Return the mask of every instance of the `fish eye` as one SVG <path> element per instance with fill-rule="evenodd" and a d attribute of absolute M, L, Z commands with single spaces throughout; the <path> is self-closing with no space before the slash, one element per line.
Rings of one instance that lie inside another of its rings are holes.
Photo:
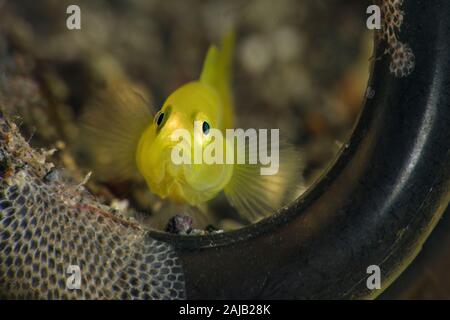
<path fill-rule="evenodd" d="M 202 125 L 202 130 L 205 135 L 207 135 L 208 134 L 210 130 L 210 126 L 208 122 L 204 121 Z"/>
<path fill-rule="evenodd" d="M 155 117 L 155 121 L 158 127 L 159 126 L 162 124 L 162 123 L 164 119 L 164 114 L 165 113 L 162 112 L 158 113 Z"/>

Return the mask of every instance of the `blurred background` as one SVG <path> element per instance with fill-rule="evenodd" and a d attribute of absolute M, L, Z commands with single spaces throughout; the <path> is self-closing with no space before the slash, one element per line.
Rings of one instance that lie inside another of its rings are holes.
<path fill-rule="evenodd" d="M 361 105 L 369 73 L 372 37 L 365 27 L 365 8 L 361 1 L 268 0 L 162 1 L 61 1 L 43 0 L 39 1 L 2 1 L 0 9 L 0 57 L 2 61 L 1 103 L 7 111 L 18 116 L 24 133 L 34 146 L 59 149 L 54 161 L 69 171 L 69 175 L 81 181 L 87 173 L 95 167 L 95 160 L 80 145 L 80 118 L 90 99 L 105 81 L 137 88 L 155 108 L 159 109 L 168 95 L 182 84 L 198 78 L 208 47 L 213 43 L 219 43 L 224 34 L 234 28 L 237 38 L 233 72 L 237 128 L 280 128 L 282 136 L 302 148 L 305 165 L 305 178 L 308 185 L 323 172 L 350 133 Z M 124 182 L 110 181 L 100 183 L 95 169 L 88 186 L 101 201 L 141 212 L 153 227 L 164 228 L 168 215 L 153 214 L 167 209 L 166 204 L 150 194 L 144 182 L 139 179 Z M 81 30 L 68 30 L 66 26 L 66 7 L 77 3 L 81 10 Z M 221 229 L 237 228 L 241 223 L 222 210 L 219 202 L 216 220 L 209 222 Z M 203 226 L 208 222 L 194 221 Z"/>
<path fill-rule="evenodd" d="M 198 78 L 206 51 L 211 43 L 218 43 L 225 32 L 233 28 L 238 36 L 233 69 L 237 127 L 279 128 L 284 135 L 303 150 L 306 184 L 310 185 L 330 165 L 341 146 L 350 135 L 363 101 L 368 78 L 374 35 L 365 28 L 367 2 L 358 0 L 196 0 L 182 1 L 132 0 L 88 1 L 44 0 L 36 1 L 0 0 L 0 104 L 3 110 L 15 119 L 33 146 L 57 150 L 52 159 L 71 179 L 82 181 L 91 168 L 91 159 L 79 145 L 80 133 L 80 116 L 88 101 L 105 81 L 118 81 L 139 89 L 150 103 L 158 109 L 169 93 L 184 83 Z M 445 236 L 450 227 L 447 221 L 436 245 L 427 243 L 427 256 L 419 258 L 415 267 L 409 268 L 414 275 L 408 277 L 408 272 L 382 297 L 391 298 L 450 298 L 450 276 L 437 274 L 449 266 L 450 256 L 442 251 L 450 246 L 450 238 Z M 135 214 L 152 227 L 163 229 L 167 221 L 158 218 L 165 204 L 149 192 L 144 182 L 139 179 L 122 182 L 114 181 L 99 181 L 94 172 L 86 186 L 103 202 Z M 66 7 L 75 3 L 81 7 L 81 30 L 67 30 L 66 25 Z M 223 215 L 218 208 L 214 227 L 229 229 L 239 227 L 241 223 Z"/>

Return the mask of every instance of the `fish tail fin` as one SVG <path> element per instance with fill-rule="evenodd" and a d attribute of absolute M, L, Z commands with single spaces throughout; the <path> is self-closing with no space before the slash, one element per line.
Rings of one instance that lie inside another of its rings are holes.
<path fill-rule="evenodd" d="M 219 94 L 219 95 L 224 106 L 224 111 L 223 118 L 224 128 L 231 128 L 233 124 L 233 118 L 234 108 L 231 84 L 233 55 L 235 44 L 235 33 L 231 30 L 223 39 L 220 49 L 213 45 L 209 49 L 207 54 L 205 60 L 200 78 L 200 82 L 205 83 L 215 88 Z"/>
<path fill-rule="evenodd" d="M 80 137 L 80 148 L 87 157 L 89 166 L 100 180 L 124 180 L 136 176 L 137 172 L 136 161 L 136 150 L 141 135 L 152 120 L 152 115 L 149 106 L 142 96 L 131 88 L 123 85 L 108 87 L 97 94 L 86 106 L 81 118 Z"/>
<path fill-rule="evenodd" d="M 292 145 L 286 142 L 280 142 L 279 155 L 279 165 L 278 172 L 273 175 L 262 175 L 260 170 L 264 167 L 260 164 L 235 164 L 233 171 L 233 175 L 224 192 L 229 202 L 238 212 L 242 217 L 250 222 L 254 222 L 268 216 L 295 199 L 305 190 L 303 178 L 303 162 L 298 149 Z M 247 159 L 256 154 L 257 150 L 251 146 L 246 148 Z"/>

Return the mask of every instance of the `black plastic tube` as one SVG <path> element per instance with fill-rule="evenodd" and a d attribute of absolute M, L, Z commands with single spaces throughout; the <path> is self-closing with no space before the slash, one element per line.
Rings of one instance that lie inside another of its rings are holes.
<path fill-rule="evenodd" d="M 351 138 L 342 150 L 334 164 L 308 192 L 288 207 L 281 210 L 272 217 L 237 231 L 202 237 L 186 237 L 167 235 L 155 232 L 150 235 L 175 245 L 183 262 L 188 298 L 275 298 L 361 298 L 377 296 L 382 290 L 369 290 L 366 285 L 368 265 L 379 265 L 382 273 L 382 289 L 386 288 L 408 265 L 416 255 L 448 205 L 450 198 L 450 21 L 450 2 L 441 0 L 413 0 L 404 3 L 405 20 L 400 37 L 409 44 L 415 56 L 415 69 L 409 76 L 401 78 L 394 76 L 389 69 L 390 58 L 384 54 L 384 45 L 377 45 L 376 56 L 369 85 L 374 96 L 367 100 Z"/>

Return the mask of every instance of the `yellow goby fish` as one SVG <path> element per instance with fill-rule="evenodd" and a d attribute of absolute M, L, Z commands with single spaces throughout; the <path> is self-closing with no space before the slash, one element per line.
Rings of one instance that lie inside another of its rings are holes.
<path fill-rule="evenodd" d="M 279 152 L 279 169 L 276 175 L 260 175 L 260 164 L 174 164 L 171 158 L 173 149 L 177 143 L 172 136 L 175 130 L 182 128 L 194 135 L 194 122 L 200 122 L 206 137 L 210 128 L 216 128 L 225 134 L 225 130 L 234 127 L 234 109 L 231 85 L 231 68 L 234 43 L 234 34 L 230 33 L 223 41 L 220 49 L 212 45 L 207 54 L 199 80 L 187 83 L 176 90 L 168 97 L 156 115 L 152 116 L 147 103 L 131 90 L 119 87 L 101 96 L 95 105 L 88 110 L 84 119 L 86 136 L 103 176 L 116 177 L 127 177 L 137 170 L 145 179 L 151 191 L 160 197 L 179 203 L 185 203 L 195 206 L 202 206 L 223 191 L 232 206 L 236 208 L 240 215 L 251 222 L 270 214 L 296 196 L 302 188 L 301 179 L 301 159 L 297 150 L 285 143 L 281 144 Z M 210 141 L 206 138 L 200 140 L 202 151 Z"/>

